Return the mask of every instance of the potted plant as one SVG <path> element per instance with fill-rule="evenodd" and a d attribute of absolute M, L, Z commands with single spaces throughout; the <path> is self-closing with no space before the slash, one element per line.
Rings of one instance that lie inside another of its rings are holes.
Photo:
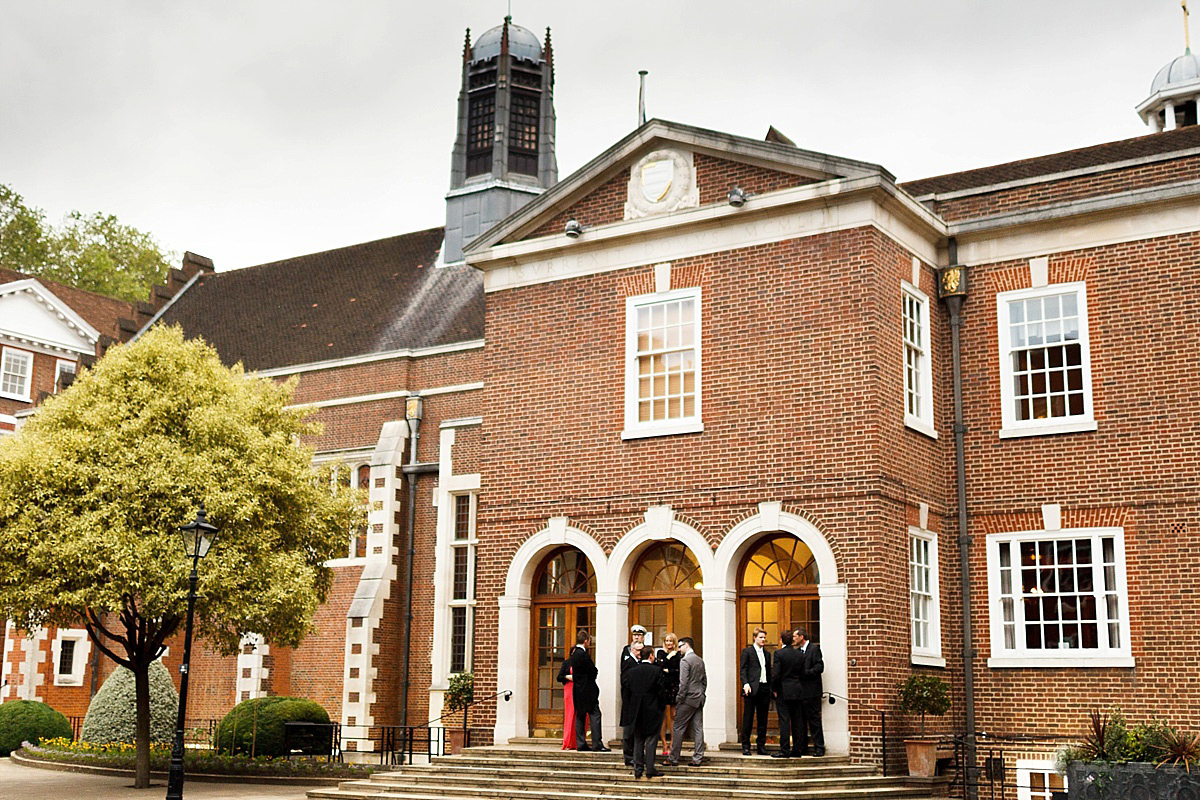
<path fill-rule="evenodd" d="M 935 775 L 937 759 L 937 742 L 925 739 L 925 715 L 943 716 L 949 709 L 951 705 L 948 683 L 932 675 L 914 674 L 898 686 L 901 711 L 911 714 L 919 714 L 921 718 L 920 738 L 905 740 L 910 776 L 931 777 Z"/>
<path fill-rule="evenodd" d="M 449 743 L 450 754 L 459 753 L 465 745 L 467 727 L 468 709 L 474 698 L 474 687 L 473 674 L 469 672 L 455 673 L 450 677 L 447 688 L 443 694 L 443 712 L 448 715 L 459 710 L 463 711 L 463 723 L 461 728 L 452 728 L 446 723 L 445 728 Z"/>

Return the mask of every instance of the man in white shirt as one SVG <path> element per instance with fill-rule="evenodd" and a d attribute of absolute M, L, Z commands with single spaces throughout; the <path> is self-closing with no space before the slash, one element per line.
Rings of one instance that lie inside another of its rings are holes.
<path fill-rule="evenodd" d="M 751 729 L 757 713 L 756 752 L 760 755 L 770 755 L 766 748 L 767 716 L 770 709 L 772 668 L 770 654 L 765 651 L 767 636 L 763 628 L 755 628 L 753 642 L 741 651 L 739 670 L 744 707 L 741 730 L 742 755 L 751 755 L 750 743 Z"/>

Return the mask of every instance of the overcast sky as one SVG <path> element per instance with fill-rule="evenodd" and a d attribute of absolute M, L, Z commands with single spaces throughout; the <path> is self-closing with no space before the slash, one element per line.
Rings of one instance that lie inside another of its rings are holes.
<path fill-rule="evenodd" d="M 448 183 L 465 28 L 477 35 L 502 22 L 509 0 L 124 0 L 0 0 L 0 179 L 57 222 L 70 210 L 106 212 L 152 234 L 170 251 L 195 250 L 229 270 L 440 225 Z M 758 139 L 773 124 L 804 148 L 882 164 L 903 181 L 1147 134 L 1133 107 L 1147 96 L 1155 71 L 1184 50 L 1183 16 L 1178 0 L 617 0 L 511 0 L 512 20 L 542 36 L 549 25 L 555 50 L 558 163 L 563 178 L 631 131 L 637 122 L 638 69 L 649 69 L 647 115 Z"/>

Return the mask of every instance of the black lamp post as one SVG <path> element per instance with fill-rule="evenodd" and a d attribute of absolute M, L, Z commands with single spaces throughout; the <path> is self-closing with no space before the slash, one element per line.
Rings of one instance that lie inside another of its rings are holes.
<path fill-rule="evenodd" d="M 166 800 L 182 800 L 184 776 L 184 734 L 191 645 L 199 560 L 207 555 L 219 529 L 207 521 L 205 508 L 202 502 L 194 521 L 179 527 L 186 555 L 192 559 L 183 658 L 180 670 L 181 675 L 177 723 L 170 764 Z"/>

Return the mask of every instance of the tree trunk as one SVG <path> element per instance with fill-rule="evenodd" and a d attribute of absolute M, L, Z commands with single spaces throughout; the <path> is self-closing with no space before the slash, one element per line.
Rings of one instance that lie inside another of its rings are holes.
<path fill-rule="evenodd" d="M 135 741 L 136 749 L 135 788 L 148 788 L 150 784 L 150 748 L 151 744 L 150 729 L 151 712 L 150 707 L 149 664 L 138 658 L 134 663 L 136 699 L 136 728 Z"/>

